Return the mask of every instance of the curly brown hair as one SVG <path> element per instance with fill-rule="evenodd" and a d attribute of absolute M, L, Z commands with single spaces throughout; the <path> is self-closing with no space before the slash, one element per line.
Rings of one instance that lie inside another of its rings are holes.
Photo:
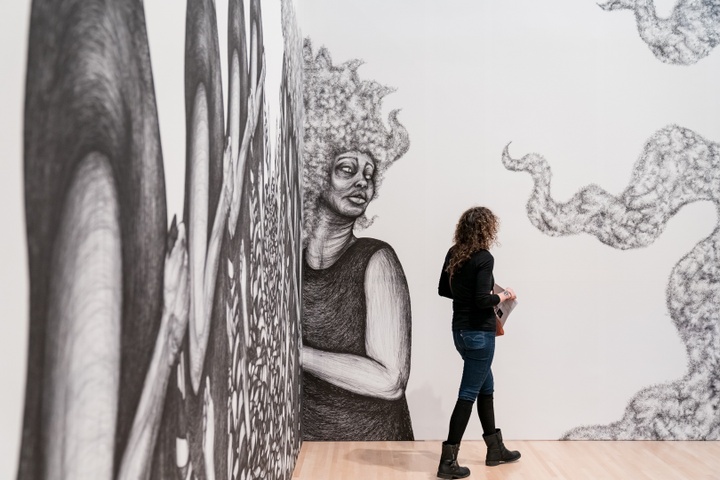
<path fill-rule="evenodd" d="M 457 224 L 454 235 L 454 243 L 447 269 L 448 275 L 452 276 L 465 262 L 471 258 L 473 254 L 481 250 L 489 250 L 492 246 L 497 244 L 497 234 L 499 226 L 499 220 L 490 209 L 483 207 L 472 207 L 464 212 L 461 216 Z"/>

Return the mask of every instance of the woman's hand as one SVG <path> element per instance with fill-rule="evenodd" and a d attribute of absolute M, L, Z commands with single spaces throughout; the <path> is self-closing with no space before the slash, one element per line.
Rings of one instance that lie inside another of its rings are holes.
<path fill-rule="evenodd" d="M 507 288 L 499 295 L 502 303 L 502 301 L 508 301 L 515 300 L 517 297 L 513 289 L 511 288 Z"/>

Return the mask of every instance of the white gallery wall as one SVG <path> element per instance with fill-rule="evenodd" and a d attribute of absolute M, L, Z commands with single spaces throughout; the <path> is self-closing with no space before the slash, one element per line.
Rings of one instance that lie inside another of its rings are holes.
<path fill-rule="evenodd" d="M 719 224 L 713 202 L 689 203 L 670 219 L 660 237 L 645 248 L 617 250 L 586 234 L 552 238 L 531 225 L 525 207 L 534 185 L 529 174 L 504 169 L 501 155 L 507 143 L 514 159 L 533 152 L 544 156 L 552 170 L 551 193 L 556 202 L 566 202 L 582 188 L 595 183 L 614 196 L 625 190 L 646 142 L 661 128 L 674 124 L 691 130 L 711 142 L 720 142 L 720 52 L 715 51 L 688 67 L 660 62 L 640 38 L 632 11 L 603 11 L 594 0 L 413 1 L 407 0 L 300 0 L 297 17 L 303 34 L 311 38 L 315 47 L 328 47 L 335 65 L 358 57 L 366 62 L 359 70 L 360 77 L 398 88 L 383 101 L 387 111 L 400 108 L 399 120 L 409 130 L 411 149 L 387 171 L 377 199 L 368 207 L 368 217 L 377 216 L 372 226 L 355 234 L 386 240 L 396 250 L 408 280 L 412 304 L 412 368 L 406 392 L 416 439 L 443 439 L 457 395 L 462 365 L 450 337 L 450 301 L 437 296 L 437 279 L 457 218 L 469 205 L 487 205 L 501 217 L 500 246 L 494 249 L 496 282 L 516 288 L 520 304 L 506 326 L 506 335 L 498 340 L 494 366 L 497 423 L 508 439 L 556 439 L 575 427 L 620 421 L 631 398 L 647 386 L 681 379 L 689 367 L 685 347 L 666 307 L 666 291 L 672 267 Z M 668 16 L 675 4 L 673 0 L 655 1 L 659 16 Z M 474 415 L 465 438 L 481 438 L 481 426 Z"/>

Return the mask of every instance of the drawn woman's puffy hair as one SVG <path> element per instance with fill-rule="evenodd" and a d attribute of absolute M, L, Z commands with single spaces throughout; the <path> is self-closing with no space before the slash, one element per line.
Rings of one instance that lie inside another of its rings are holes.
<path fill-rule="evenodd" d="M 318 200 L 323 189 L 328 188 L 332 162 L 338 154 L 350 151 L 359 151 L 372 157 L 376 163 L 374 199 L 377 195 L 384 171 L 409 149 L 409 137 L 407 131 L 397 120 L 398 110 L 393 110 L 389 115 L 389 131 L 384 124 L 381 109 L 382 98 L 395 90 L 375 82 L 361 80 L 356 71 L 363 62 L 357 58 L 334 67 L 329 51 L 323 47 L 314 55 L 310 39 L 305 39 L 303 47 L 304 67 L 304 161 L 303 174 L 304 196 L 303 206 L 304 212 L 303 228 L 305 241 L 312 233 L 317 223 Z M 370 223 L 364 215 L 355 222 L 362 228 Z"/>

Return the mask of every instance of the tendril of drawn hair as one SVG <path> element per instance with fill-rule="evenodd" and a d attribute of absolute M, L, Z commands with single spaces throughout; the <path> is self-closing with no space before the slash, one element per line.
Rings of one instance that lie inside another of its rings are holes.
<path fill-rule="evenodd" d="M 653 0 L 609 0 L 599 5 L 606 11 L 625 9 L 634 11 L 640 36 L 648 45 L 656 57 L 664 63 L 683 65 L 692 65 L 707 56 L 720 42 L 720 0 L 681 0 L 676 4 L 669 18 L 661 18 L 657 16 Z"/>
<path fill-rule="evenodd" d="M 507 146 L 503 154 L 503 164 L 508 170 L 529 172 L 533 177 L 534 187 L 527 205 L 528 217 L 536 228 L 551 236 L 589 233 L 611 247 L 622 249 L 644 247 L 652 243 L 662 232 L 667 222 L 682 207 L 695 201 L 711 201 L 720 207 L 720 144 L 709 141 L 688 129 L 672 125 L 657 131 L 647 142 L 636 164 L 628 187 L 618 196 L 611 195 L 595 184 L 582 189 L 566 203 L 555 202 L 550 193 L 551 170 L 545 159 L 534 152 L 517 159 L 510 157 Z M 667 308 L 685 346 L 688 358 L 688 371 L 683 377 L 672 382 L 645 387 L 631 399 L 621 420 L 608 425 L 584 426 L 571 430 L 563 436 L 567 439 L 609 439 L 718 440 L 720 436 L 720 334 L 717 307 L 720 302 L 720 224 L 711 234 L 680 259 L 671 272 L 666 293 Z"/>
<path fill-rule="evenodd" d="M 399 110 L 393 110 L 389 116 L 390 131 L 383 124 L 381 108 L 382 99 L 395 90 L 373 81 L 360 80 L 357 71 L 363 61 L 354 59 L 337 66 L 333 65 L 330 54 L 324 46 L 314 55 L 310 40 L 306 39 L 303 46 L 304 66 L 304 102 L 305 112 L 303 185 L 304 189 L 304 238 L 313 231 L 316 221 L 317 204 L 320 194 L 327 186 L 331 165 L 336 155 L 349 151 L 359 151 L 370 155 L 376 163 L 375 192 L 376 197 L 384 171 L 408 151 L 409 145 L 408 131 L 397 121 Z M 370 223 L 364 215 L 358 219 L 359 226 L 369 226 Z"/>

